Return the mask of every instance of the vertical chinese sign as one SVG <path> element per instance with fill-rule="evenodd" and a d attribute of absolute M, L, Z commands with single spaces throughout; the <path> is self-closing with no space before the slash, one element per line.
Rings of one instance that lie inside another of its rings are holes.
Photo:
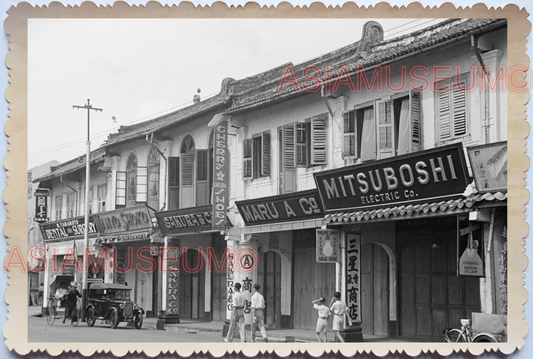
<path fill-rule="evenodd" d="M 35 214 L 34 221 L 35 221 L 39 223 L 43 223 L 48 221 L 48 211 L 47 202 L 48 190 L 36 190 L 34 194 L 36 201 Z"/>
<path fill-rule="evenodd" d="M 346 302 L 348 309 L 348 315 L 353 323 L 361 323 L 360 288 L 360 254 L 361 236 L 358 234 L 347 234 L 346 237 Z"/>
<path fill-rule="evenodd" d="M 213 197 L 213 216 L 212 227 L 213 229 L 222 231 L 226 229 L 227 224 L 226 213 L 229 201 L 229 191 L 228 187 L 229 177 L 229 154 L 227 146 L 227 137 L 228 121 L 223 121 L 215 126 L 214 146 L 214 160 Z"/>

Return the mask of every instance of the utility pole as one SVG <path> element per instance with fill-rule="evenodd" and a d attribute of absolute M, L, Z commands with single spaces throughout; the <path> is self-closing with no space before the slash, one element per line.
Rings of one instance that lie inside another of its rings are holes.
<path fill-rule="evenodd" d="M 85 217 L 83 251 L 83 260 L 82 283 L 82 301 L 81 320 L 85 322 L 85 313 L 84 309 L 87 305 L 88 299 L 88 260 L 87 256 L 89 223 L 89 207 L 90 161 L 90 110 L 99 111 L 104 111 L 101 109 L 92 107 L 88 98 L 86 105 L 82 106 L 73 105 L 73 109 L 87 109 L 87 121 L 86 164 L 86 176 L 85 211 Z"/>

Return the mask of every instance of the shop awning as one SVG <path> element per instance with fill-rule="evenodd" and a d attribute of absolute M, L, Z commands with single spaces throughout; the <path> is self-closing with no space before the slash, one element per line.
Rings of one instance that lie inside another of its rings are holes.
<path fill-rule="evenodd" d="M 268 232 L 286 231 L 293 230 L 312 228 L 319 228 L 322 226 L 323 218 L 314 219 L 304 220 L 292 222 L 284 222 L 271 224 L 267 224 L 252 226 L 243 227 L 241 233 L 244 234 L 248 234 Z"/>
<path fill-rule="evenodd" d="M 144 229 L 146 230 L 133 231 L 129 231 L 123 232 L 107 235 L 100 236 L 98 240 L 98 244 L 118 244 L 126 242 L 130 242 L 139 241 L 149 240 L 152 230 L 150 229 Z"/>
<path fill-rule="evenodd" d="M 492 193 L 476 194 L 465 198 L 453 199 L 446 201 L 424 203 L 413 205 L 404 205 L 377 209 L 373 210 L 345 211 L 330 213 L 325 216 L 322 225 L 346 224 L 363 222 L 384 221 L 388 221 L 398 219 L 407 219 L 431 216 L 432 215 L 448 215 L 469 212 L 473 206 L 486 203 L 499 204 L 507 200 L 507 193 L 496 192 Z"/>

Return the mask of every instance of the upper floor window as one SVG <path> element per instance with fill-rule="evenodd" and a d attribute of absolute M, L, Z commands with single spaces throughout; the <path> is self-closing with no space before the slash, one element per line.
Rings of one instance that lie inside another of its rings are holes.
<path fill-rule="evenodd" d="M 55 197 L 55 220 L 59 220 L 62 219 L 63 200 L 63 196 L 61 195 Z"/>
<path fill-rule="evenodd" d="M 98 213 L 105 212 L 106 210 L 106 204 L 107 186 L 105 185 L 101 185 L 97 187 L 97 193 L 98 207 L 97 211 Z"/>
<path fill-rule="evenodd" d="M 460 76 L 437 82 L 434 84 L 435 92 L 435 119 L 437 140 L 437 144 L 443 144 L 466 137 L 470 135 L 468 96 L 469 86 L 469 72 Z"/>
<path fill-rule="evenodd" d="M 75 216 L 76 212 L 75 208 L 76 208 L 75 198 L 75 194 L 74 193 L 70 193 L 66 195 L 66 206 L 67 214 L 66 218 L 72 218 Z"/>
<path fill-rule="evenodd" d="M 160 155 L 158 149 L 153 146 L 149 154 L 148 163 L 148 205 L 156 210 L 159 209 L 159 192 L 160 170 Z"/>
<path fill-rule="evenodd" d="M 394 95 L 388 98 L 357 106 L 351 111 L 343 112 L 343 157 L 357 159 L 364 161 L 381 159 L 413 152 L 421 150 L 421 125 L 420 92 L 412 91 Z"/>
<path fill-rule="evenodd" d="M 129 207 L 134 206 L 139 203 L 143 203 L 147 202 L 148 180 L 148 168 L 145 166 L 138 166 L 136 155 L 132 153 L 128 158 L 126 165 L 126 171 L 117 171 L 116 186 L 116 207 L 119 208 L 125 206 Z"/>
<path fill-rule="evenodd" d="M 243 177 L 246 179 L 251 178 L 268 177 L 270 174 L 270 149 L 271 144 L 270 135 L 270 131 L 266 131 L 253 135 L 251 139 L 245 139 L 243 143 Z"/>

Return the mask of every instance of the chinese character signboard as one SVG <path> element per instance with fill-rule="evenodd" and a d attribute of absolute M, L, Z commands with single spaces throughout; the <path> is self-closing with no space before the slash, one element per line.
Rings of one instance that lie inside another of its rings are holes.
<path fill-rule="evenodd" d="M 48 220 L 48 209 L 47 204 L 48 190 L 36 190 L 34 194 L 35 196 L 36 201 L 35 214 L 34 221 L 38 222 L 39 223 L 47 222 Z"/>
<path fill-rule="evenodd" d="M 348 313 L 349 317 L 353 323 L 360 323 L 361 321 L 360 286 L 360 255 L 361 235 L 357 234 L 346 234 L 346 302 L 348 309 Z"/>
<path fill-rule="evenodd" d="M 423 201 L 440 201 L 445 199 L 458 198 L 462 195 L 468 183 L 467 179 L 468 175 L 462 145 L 458 143 L 453 145 L 445 146 L 414 153 L 327 171 L 319 172 L 314 174 L 317 188 L 326 211 L 380 208 L 409 203 L 419 203 Z"/>
<path fill-rule="evenodd" d="M 334 263 L 339 261 L 338 252 L 339 234 L 339 230 L 323 229 L 316 229 L 316 259 L 318 263 Z"/>
<path fill-rule="evenodd" d="M 485 192 L 501 190 L 507 191 L 507 141 L 471 147 L 467 149 L 477 190 L 480 192 Z"/>
<path fill-rule="evenodd" d="M 213 214 L 212 229 L 217 230 L 225 230 L 227 226 L 227 218 L 226 213 L 229 201 L 229 190 L 228 186 L 229 176 L 229 153 L 227 147 L 227 135 L 228 121 L 223 121 L 215 126 L 214 147 L 214 160 L 213 164 L 214 168 L 213 189 Z"/>

